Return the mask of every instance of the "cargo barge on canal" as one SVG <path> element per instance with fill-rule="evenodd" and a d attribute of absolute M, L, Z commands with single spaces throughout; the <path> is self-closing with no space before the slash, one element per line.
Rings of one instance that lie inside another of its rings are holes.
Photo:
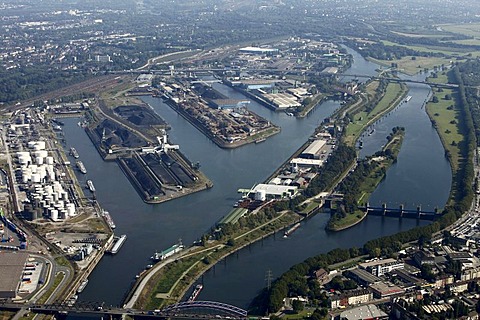
<path fill-rule="evenodd" d="M 127 235 L 124 234 L 119 237 L 114 237 L 114 240 L 113 245 L 111 249 L 107 251 L 108 253 L 112 254 L 112 255 L 117 253 L 127 239 Z"/>

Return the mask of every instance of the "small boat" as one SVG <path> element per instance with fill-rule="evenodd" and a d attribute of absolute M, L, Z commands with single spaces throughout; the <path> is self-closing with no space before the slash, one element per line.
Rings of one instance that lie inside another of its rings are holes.
<path fill-rule="evenodd" d="M 79 157 L 79 155 L 77 151 L 74 147 L 71 147 L 70 150 L 70 154 L 76 159 L 80 158 Z"/>
<path fill-rule="evenodd" d="M 86 188 L 90 190 L 91 192 L 95 192 L 95 188 L 93 184 L 92 179 L 91 181 L 90 179 L 86 181 Z"/>
<path fill-rule="evenodd" d="M 76 163 L 77 167 L 82 174 L 86 174 L 87 172 L 87 171 L 82 161 L 78 160 Z"/>

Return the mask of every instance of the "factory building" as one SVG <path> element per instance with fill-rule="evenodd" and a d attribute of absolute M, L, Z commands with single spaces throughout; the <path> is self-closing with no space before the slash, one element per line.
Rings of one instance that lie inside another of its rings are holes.
<path fill-rule="evenodd" d="M 263 184 L 257 184 L 251 191 L 250 189 L 250 194 L 254 194 L 254 199 L 262 201 L 273 199 L 279 199 L 292 198 L 296 195 L 298 191 L 298 187 L 294 186 L 285 185 Z"/>
<path fill-rule="evenodd" d="M 402 261 L 398 261 L 394 259 L 390 258 L 391 259 L 378 260 L 359 264 L 360 268 L 366 270 L 372 274 L 379 277 L 383 276 L 385 274 L 397 269 L 402 269 L 404 268 L 404 264 Z"/>
<path fill-rule="evenodd" d="M 279 50 L 274 48 L 268 48 L 256 47 L 248 46 L 250 47 L 246 47 L 239 49 L 239 52 L 244 54 L 257 55 L 271 55 L 275 54 L 279 52 Z"/>
<path fill-rule="evenodd" d="M 21 280 L 22 280 L 23 271 L 27 261 L 29 254 L 22 252 L 0 252 L 0 299 L 16 298 Z"/>
<path fill-rule="evenodd" d="M 311 159 L 319 159 L 321 150 L 326 144 L 327 141 L 322 139 L 317 139 L 319 140 L 315 140 L 301 153 L 300 158 Z"/>

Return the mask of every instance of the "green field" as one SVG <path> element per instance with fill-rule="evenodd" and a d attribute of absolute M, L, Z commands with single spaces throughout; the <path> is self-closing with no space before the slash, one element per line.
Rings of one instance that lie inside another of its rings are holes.
<path fill-rule="evenodd" d="M 391 31 L 392 33 L 403 36 L 413 38 L 444 38 L 450 36 L 445 34 L 441 34 L 435 33 L 437 34 L 419 33 L 410 33 L 394 31 Z"/>
<path fill-rule="evenodd" d="M 442 53 L 446 55 L 457 56 L 464 56 L 470 53 L 473 55 L 478 55 L 480 52 L 476 52 L 472 51 L 467 48 L 456 48 L 448 47 L 448 45 L 442 46 L 424 46 L 404 45 L 389 41 L 382 41 L 384 45 L 391 46 L 400 46 L 409 48 L 416 51 L 423 52 Z"/>
<path fill-rule="evenodd" d="M 438 131 L 440 137 L 445 148 L 450 155 L 449 157 L 453 171 L 457 171 L 461 157 L 460 149 L 457 144 L 462 141 L 463 137 L 458 128 L 458 119 L 459 111 L 455 105 L 458 98 L 455 92 L 450 89 L 444 89 L 443 92 L 434 92 L 434 96 L 438 98 L 438 103 L 429 102 L 426 107 L 428 114 Z M 446 100 L 444 96 L 448 95 L 452 96 L 452 100 Z"/>
<path fill-rule="evenodd" d="M 392 63 L 396 63 L 400 71 L 409 75 L 413 75 L 426 68 L 431 69 L 435 67 L 439 67 L 443 65 L 450 65 L 451 59 L 444 58 L 438 57 L 417 57 L 413 60 L 411 56 L 407 56 L 400 59 L 390 60 L 380 60 L 372 58 L 369 58 L 371 61 L 384 66 L 390 67 Z"/>
<path fill-rule="evenodd" d="M 389 83 L 386 90 L 385 94 L 383 97 L 370 113 L 363 111 L 355 113 L 353 121 L 347 126 L 344 140 L 346 144 L 353 145 L 358 138 L 365 129 L 371 124 L 375 121 L 383 114 L 396 105 L 406 93 L 407 91 L 406 87 L 398 83 Z"/>
<path fill-rule="evenodd" d="M 473 37 L 479 37 L 480 39 L 480 23 L 474 23 L 470 24 L 454 24 L 440 25 L 441 28 L 445 31 Z"/>

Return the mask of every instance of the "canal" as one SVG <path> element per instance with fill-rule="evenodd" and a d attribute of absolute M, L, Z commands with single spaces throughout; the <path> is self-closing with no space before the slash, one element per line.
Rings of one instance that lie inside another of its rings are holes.
<path fill-rule="evenodd" d="M 80 296 L 81 301 L 103 301 L 107 304 L 117 305 L 121 303 L 135 276 L 150 263 L 149 258 L 154 252 L 169 247 L 180 239 L 187 245 L 197 239 L 232 208 L 232 204 L 238 199 L 237 189 L 249 187 L 264 180 L 302 144 L 306 141 L 315 128 L 339 106 L 337 102 L 326 101 L 314 109 L 308 117 L 300 120 L 282 113 L 275 113 L 252 101 L 248 108 L 283 128 L 280 133 L 262 143 L 249 145 L 233 150 L 224 150 L 219 148 L 159 99 L 146 96 L 145 101 L 171 125 L 170 138 L 192 162 L 200 162 L 202 171 L 214 182 L 214 188 L 159 205 L 148 205 L 143 202 L 115 162 L 103 162 L 81 127 L 76 125 L 79 119 L 67 119 L 64 131 L 68 147 L 72 146 L 76 148 L 88 171 L 86 178 L 94 180 L 99 202 L 112 216 L 117 226 L 116 234 L 128 234 L 128 240 L 116 256 L 105 256 L 91 275 L 89 283 Z M 265 286 L 265 273 L 270 270 L 274 278 L 280 275 L 294 264 L 314 255 L 340 247 L 362 246 L 368 240 L 426 224 L 415 220 L 369 217 L 357 226 L 339 233 L 329 233 L 323 230 L 328 219 L 327 214 L 319 214 L 304 223 L 293 235 L 286 239 L 277 234 L 242 250 L 221 262 L 203 277 L 204 289 L 198 298 L 202 300 L 214 300 L 246 307 L 259 290 Z M 376 132 L 364 140 L 364 153 L 371 152 L 382 145 L 382 141 L 394 125 L 399 125 L 407 127 L 405 142 L 397 164 L 390 169 L 385 180 L 372 197 L 372 201 L 392 203 L 421 203 L 425 206 L 443 206 L 447 199 L 451 179 L 448 164 L 443 156 L 443 149 L 428 121 L 418 120 L 424 113 L 421 102 L 425 100 L 429 93 L 428 87 L 410 87 L 411 105 L 399 108 L 379 123 Z M 355 74 L 370 74 L 377 66 L 365 60 L 353 51 Z M 231 98 L 241 97 L 237 92 L 220 84 L 214 84 L 215 88 Z M 416 189 L 395 187 L 399 180 L 403 185 L 414 184 L 418 189 L 430 190 L 423 199 L 417 195 Z M 415 156 L 423 147 L 430 156 L 425 158 Z M 435 189 L 439 192 L 431 192 L 431 179 L 436 182 Z M 420 165 L 423 179 L 418 179 L 417 169 Z M 414 131 L 416 126 L 423 127 L 427 131 Z M 439 173 L 444 174 L 441 179 L 435 180 Z"/>

